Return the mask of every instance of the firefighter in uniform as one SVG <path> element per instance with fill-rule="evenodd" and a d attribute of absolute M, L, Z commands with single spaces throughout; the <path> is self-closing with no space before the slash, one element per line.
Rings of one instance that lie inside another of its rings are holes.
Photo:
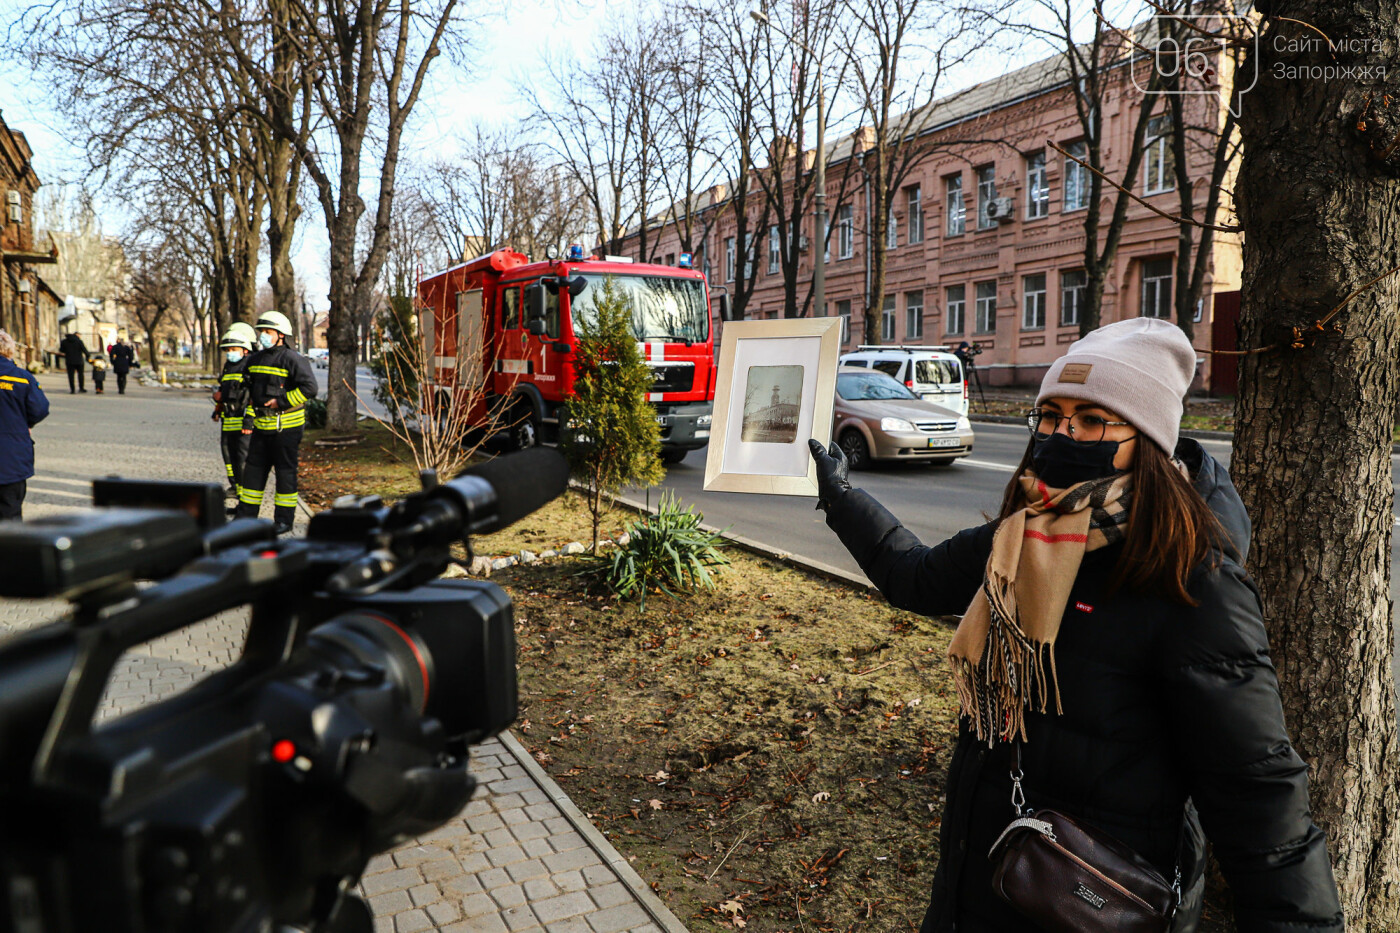
<path fill-rule="evenodd" d="M 250 325 L 236 321 L 220 339 L 219 346 L 226 356 L 219 387 L 213 392 L 213 400 L 216 404 L 213 418 L 221 422 L 220 447 L 226 470 L 231 496 L 237 498 L 249 441 L 243 433 L 244 417 L 247 406 L 245 375 L 248 356 L 253 352 L 256 333 Z"/>
<path fill-rule="evenodd" d="M 251 435 L 240 488 L 237 515 L 241 517 L 257 517 L 270 470 L 276 473 L 274 505 L 275 532 L 280 535 L 291 530 L 297 503 L 298 450 L 305 421 L 305 401 L 317 394 L 318 385 L 309 362 L 284 342 L 293 335 L 290 322 L 281 312 L 268 311 L 256 320 L 259 348 L 248 358 L 245 381 L 249 398 L 242 433 Z"/>

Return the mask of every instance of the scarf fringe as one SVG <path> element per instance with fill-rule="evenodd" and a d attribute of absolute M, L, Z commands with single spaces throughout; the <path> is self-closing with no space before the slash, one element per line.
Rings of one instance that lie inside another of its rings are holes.
<path fill-rule="evenodd" d="M 1063 714 L 1053 643 L 1032 641 L 1025 635 L 1019 619 L 1007 603 L 1014 582 L 1003 579 L 985 579 L 983 590 L 989 605 L 990 623 L 980 662 L 975 667 L 964 658 L 949 658 L 962 712 L 969 718 L 975 735 L 990 747 L 997 741 L 1026 740 L 1025 713 L 1047 713 L 1052 692 L 1056 714 Z"/>

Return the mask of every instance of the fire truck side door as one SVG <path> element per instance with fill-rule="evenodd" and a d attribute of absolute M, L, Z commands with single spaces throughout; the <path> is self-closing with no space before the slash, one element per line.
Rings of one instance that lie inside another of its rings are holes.
<path fill-rule="evenodd" d="M 479 390 L 485 377 L 485 362 L 483 336 L 483 292 L 479 288 L 457 294 L 457 329 L 458 341 L 456 362 L 457 384 L 461 389 L 471 392 Z"/>

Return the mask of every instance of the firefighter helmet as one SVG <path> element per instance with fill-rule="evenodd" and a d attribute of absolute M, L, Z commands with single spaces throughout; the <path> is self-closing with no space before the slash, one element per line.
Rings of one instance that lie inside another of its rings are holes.
<path fill-rule="evenodd" d="M 245 324 L 235 324 L 222 335 L 219 342 L 219 348 L 224 349 L 235 347 L 241 348 L 251 353 L 253 349 L 253 342 L 243 329 L 252 330 Z"/>
<path fill-rule="evenodd" d="M 252 326 L 244 322 L 241 321 L 232 323 L 227 332 L 241 335 L 248 340 L 250 345 L 256 344 L 257 338 L 256 332 Z"/>
<path fill-rule="evenodd" d="M 257 329 L 272 329 L 287 337 L 293 337 L 291 324 L 287 316 L 277 311 L 268 311 L 259 316 L 255 325 Z"/>

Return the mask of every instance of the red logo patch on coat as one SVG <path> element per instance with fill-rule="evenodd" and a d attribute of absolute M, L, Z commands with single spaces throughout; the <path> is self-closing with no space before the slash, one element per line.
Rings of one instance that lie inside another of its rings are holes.
<path fill-rule="evenodd" d="M 1075 608 L 1086 613 L 1091 613 L 1094 611 L 1094 607 L 1086 603 L 1077 601 L 1075 604 Z"/>

